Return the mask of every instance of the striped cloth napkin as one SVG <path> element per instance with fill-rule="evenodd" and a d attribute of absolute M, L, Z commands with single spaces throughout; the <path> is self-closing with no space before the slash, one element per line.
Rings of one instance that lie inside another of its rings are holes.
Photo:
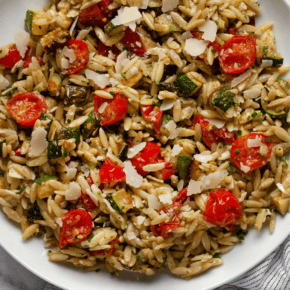
<path fill-rule="evenodd" d="M 237 279 L 230 282 L 229 283 L 218 288 L 215 290 L 279 290 L 290 289 L 290 235 L 286 240 L 280 247 L 261 263 L 257 266 L 244 274 Z M 49 284 L 42 290 L 60 290 L 60 289 Z"/>

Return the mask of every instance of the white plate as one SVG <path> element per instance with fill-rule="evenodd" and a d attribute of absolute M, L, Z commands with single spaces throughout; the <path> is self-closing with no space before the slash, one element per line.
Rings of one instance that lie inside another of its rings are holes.
<path fill-rule="evenodd" d="M 47 260 L 46 252 L 43 247 L 43 241 L 36 238 L 22 243 L 20 229 L 7 219 L 1 211 L 0 214 L 0 244 L 9 254 L 33 273 L 53 284 L 65 289 L 76 290 L 90 290 L 98 288 L 105 290 L 115 289 L 122 290 L 134 290 L 138 287 L 143 290 L 159 290 L 163 288 L 188 290 L 197 289 L 201 290 L 212 289 L 226 283 L 244 273 L 259 263 L 280 245 L 290 233 L 290 213 L 283 218 L 278 215 L 274 234 L 270 235 L 267 229 L 263 230 L 259 232 L 251 230 L 242 243 L 238 245 L 229 253 L 223 256 L 224 260 L 224 265 L 210 270 L 206 273 L 191 280 L 187 281 L 172 277 L 164 272 L 151 277 L 128 273 L 121 275 L 121 278 L 112 278 L 106 273 L 84 273 L 58 264 L 52 263 Z M 288 30 L 290 26 L 290 19 L 289 15 L 290 7 L 290 0 L 261 0 L 261 6 L 263 11 L 258 20 L 258 24 L 271 20 L 275 22 L 274 29 L 277 39 L 278 51 L 282 53 L 286 64 L 290 64 L 289 43 L 290 45 Z M 47 3 L 43 0 L 0 0 L 0 21 L 1 25 L 0 36 L 0 46 L 12 41 L 16 27 L 23 27 L 26 9 L 41 8 L 40 3 Z"/>

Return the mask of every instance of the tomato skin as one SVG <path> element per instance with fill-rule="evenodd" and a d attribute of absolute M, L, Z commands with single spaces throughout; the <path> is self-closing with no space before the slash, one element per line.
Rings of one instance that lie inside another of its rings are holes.
<path fill-rule="evenodd" d="M 229 27 L 227 32 L 228 34 L 237 35 L 237 30 L 235 26 L 230 26 L 232 27 Z"/>
<path fill-rule="evenodd" d="M 97 256 L 98 255 L 111 255 L 118 249 L 114 247 L 115 244 L 119 246 L 120 244 L 119 240 L 119 236 L 118 235 L 115 239 L 108 243 L 108 244 L 112 246 L 111 247 L 108 251 L 102 250 L 90 251 L 90 254 L 93 255 Z"/>
<path fill-rule="evenodd" d="M 87 211 L 89 212 L 97 208 L 97 206 L 93 201 L 90 196 L 86 193 L 82 192 L 81 195 L 81 199 Z M 91 188 L 94 183 L 90 175 L 86 178 L 86 180 Z"/>
<path fill-rule="evenodd" d="M 223 139 L 232 144 L 233 143 L 235 142 L 235 136 L 233 132 L 230 132 L 224 127 L 219 129 L 215 129 L 213 128 L 212 130 L 216 135 Z"/>
<path fill-rule="evenodd" d="M 240 138 L 236 140 L 231 149 L 231 156 L 232 160 L 237 167 L 245 174 L 247 174 L 252 171 L 260 167 L 265 165 L 270 158 L 273 147 L 274 144 L 272 140 L 268 142 L 264 140 L 270 137 L 260 133 L 251 133 Z M 266 156 L 261 156 L 260 152 L 260 147 L 253 147 L 249 148 L 246 142 L 250 139 L 255 139 L 257 138 L 261 138 L 261 142 L 268 147 L 268 151 Z M 250 167 L 250 170 L 246 172 L 241 169 L 241 162 L 245 166 Z"/>
<path fill-rule="evenodd" d="M 128 110 L 128 102 L 126 96 L 122 97 L 120 92 L 116 92 L 114 98 L 109 100 L 110 99 L 105 99 L 95 94 L 94 95 L 94 112 L 96 119 L 101 119 L 100 124 L 103 126 L 108 126 L 117 123 L 123 119 L 126 114 Z M 101 115 L 98 111 L 100 106 L 107 101 L 108 104 L 103 113 Z"/>
<path fill-rule="evenodd" d="M 12 44 L 9 50 L 8 55 L 0 59 L 0 65 L 5 67 L 6 68 L 12 69 L 16 63 L 22 59 L 22 58 L 18 50 L 17 49 L 15 44 Z M 25 56 L 25 58 L 28 54 L 30 50 L 30 48 L 28 45 L 27 50 Z"/>
<path fill-rule="evenodd" d="M 120 51 L 114 44 L 112 47 L 104 45 L 101 41 L 100 41 L 98 45 L 98 54 L 103 56 L 108 57 L 109 53 L 109 51 L 112 51 L 113 54 L 115 54 L 115 62 L 117 58 L 120 53 Z"/>
<path fill-rule="evenodd" d="M 174 173 L 175 175 L 175 171 L 172 170 L 173 166 L 172 162 L 166 162 L 165 159 L 159 156 L 154 163 L 165 163 L 165 165 L 164 169 L 158 171 L 153 175 L 157 176 L 155 177 L 163 180 L 171 179 L 170 178 Z"/>
<path fill-rule="evenodd" d="M 204 219 L 208 222 L 218 226 L 229 226 L 230 229 L 234 230 L 234 224 L 238 221 L 243 217 L 242 209 L 238 200 L 233 194 L 223 189 L 218 190 L 218 191 L 210 193 L 207 200 L 206 204 L 206 208 L 203 214 Z"/>
<path fill-rule="evenodd" d="M 26 127 L 30 127 L 34 125 L 36 121 L 40 116 L 42 112 L 47 113 L 47 107 L 45 99 L 43 96 L 37 93 L 20 93 L 7 102 L 6 107 L 7 112 L 15 119 L 17 123 L 21 125 Z"/>
<path fill-rule="evenodd" d="M 126 176 L 123 170 L 123 166 L 119 165 L 115 165 L 115 164 L 110 158 L 106 158 L 105 162 L 104 163 L 100 169 L 99 175 L 100 177 L 100 182 L 103 183 L 107 183 L 117 181 L 121 181 L 121 182 L 126 180 Z"/>
<path fill-rule="evenodd" d="M 144 177 L 145 176 L 150 172 L 148 172 L 143 170 L 143 166 L 154 163 L 159 154 L 161 150 L 160 146 L 153 142 L 146 142 L 146 146 L 138 155 L 134 156 L 131 160 L 132 165 L 134 166 L 138 173 L 139 174 Z"/>
<path fill-rule="evenodd" d="M 97 3 L 88 8 L 81 11 L 79 15 L 79 19 L 78 20 L 80 24 L 86 26 L 86 27 L 91 26 L 98 26 L 103 27 L 107 22 L 108 24 L 109 18 L 105 16 L 100 8 L 98 3 Z"/>
<path fill-rule="evenodd" d="M 80 40 L 70 39 L 70 40 L 66 42 L 65 47 L 66 45 L 69 49 L 73 49 L 76 57 L 76 60 L 72 63 L 70 63 L 69 67 L 66 73 L 67 74 L 74 74 L 86 66 L 89 60 L 89 53 L 87 45 L 84 41 Z"/>
<path fill-rule="evenodd" d="M 145 55 L 146 49 L 142 41 L 140 36 L 136 33 L 138 32 L 136 31 L 133 32 L 128 26 L 125 32 L 125 36 L 122 39 L 123 44 L 126 46 L 131 53 L 141 57 Z M 138 46 L 137 43 L 140 45 L 142 46 Z"/>
<path fill-rule="evenodd" d="M 175 197 L 174 202 L 179 202 L 183 204 L 186 200 L 188 198 L 187 194 L 188 190 L 188 187 L 183 188 L 181 191 L 179 191 L 177 196 Z"/>
<path fill-rule="evenodd" d="M 23 68 L 27 68 L 30 64 L 32 61 L 32 57 L 30 56 L 28 57 L 26 57 L 24 61 Z M 36 57 L 36 58 L 38 61 L 40 66 L 43 66 L 44 64 L 43 59 L 40 57 Z"/>
<path fill-rule="evenodd" d="M 64 214 L 62 218 L 62 226 L 60 230 L 60 248 L 62 248 L 68 244 L 76 244 L 81 242 L 87 239 L 88 235 L 91 233 L 93 226 L 92 216 L 88 212 L 83 209 L 74 209 Z"/>
<path fill-rule="evenodd" d="M 219 62 L 221 67 L 225 73 L 236 74 L 243 73 L 246 69 L 251 67 L 254 63 L 256 58 L 256 39 L 252 36 L 234 36 L 222 45 L 221 49 L 221 53 L 219 55 Z"/>
<path fill-rule="evenodd" d="M 156 133 L 160 132 L 160 131 L 162 120 L 163 111 L 155 111 L 153 106 L 151 105 L 144 105 L 146 106 L 141 106 L 141 111 L 143 119 L 148 122 L 153 122 L 154 124 L 153 130 L 154 129 Z"/>
<path fill-rule="evenodd" d="M 17 147 L 19 148 L 15 149 L 15 155 L 19 157 L 21 157 L 22 156 L 21 151 L 21 147 Z"/>

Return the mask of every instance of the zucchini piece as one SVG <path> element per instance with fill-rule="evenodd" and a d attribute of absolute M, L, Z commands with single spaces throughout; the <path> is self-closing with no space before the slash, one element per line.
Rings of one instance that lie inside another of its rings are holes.
<path fill-rule="evenodd" d="M 127 154 L 129 149 L 129 145 L 125 144 L 125 145 L 122 149 L 119 155 L 119 159 L 123 162 L 127 159 Z"/>
<path fill-rule="evenodd" d="M 130 194 L 129 194 L 123 189 L 109 195 L 107 198 L 110 203 L 117 213 L 122 214 L 126 213 L 129 210 L 133 208 L 132 200 Z"/>
<path fill-rule="evenodd" d="M 48 85 L 48 90 L 50 95 L 56 97 L 60 96 L 61 89 L 62 85 L 62 80 L 58 73 L 54 73 L 50 79 Z"/>
<path fill-rule="evenodd" d="M 188 157 L 190 156 L 183 154 L 185 153 L 180 153 L 177 159 L 177 170 L 181 179 L 185 179 L 187 176 L 189 167 L 191 163 L 191 157 Z"/>
<path fill-rule="evenodd" d="M 49 119 L 50 121 L 47 125 L 46 132 L 47 130 L 47 134 L 46 138 L 48 139 L 48 135 L 50 131 L 50 130 L 53 120 L 50 116 L 46 115 L 43 111 L 42 113 L 41 111 L 40 120 L 47 120 Z"/>
<path fill-rule="evenodd" d="M 228 89 L 224 88 L 219 90 L 215 93 L 214 93 L 211 101 L 212 105 L 218 108 L 224 112 L 225 112 L 232 107 L 236 107 L 235 96 L 232 92 L 226 90 Z"/>
<path fill-rule="evenodd" d="M 184 95 L 183 96 L 187 98 L 187 97 L 191 96 L 197 92 L 202 86 L 202 83 L 195 79 L 192 73 L 189 72 L 181 75 L 176 79 L 175 84 L 180 92 Z"/>
<path fill-rule="evenodd" d="M 280 66 L 283 65 L 284 59 L 280 56 L 278 54 L 276 55 L 263 55 L 263 59 L 268 60 L 272 60 L 273 62 L 272 67 Z"/>
<path fill-rule="evenodd" d="M 16 87 L 11 89 L 5 93 L 5 96 L 11 97 L 14 92 L 18 90 L 17 89 Z"/>
<path fill-rule="evenodd" d="M 28 33 L 32 34 L 32 24 L 35 13 L 34 11 L 30 10 L 29 9 L 26 13 L 25 25 L 25 29 Z"/>
<path fill-rule="evenodd" d="M 45 11 L 35 10 L 28 10 L 26 13 L 25 26 L 25 30 L 29 33 L 35 35 L 42 35 L 46 34 L 48 30 L 49 24 L 44 24 L 40 25 L 35 23 L 36 20 L 43 19 L 47 19 L 47 14 Z"/>
<path fill-rule="evenodd" d="M 27 219 L 30 221 L 37 220 L 44 220 L 44 218 L 42 217 L 40 209 L 36 201 L 35 203 L 34 203 L 32 208 L 28 209 L 27 215 Z"/>
<path fill-rule="evenodd" d="M 3 156 L 2 151 L 4 141 L 5 143 L 5 138 L 1 137 L 0 138 L 0 156 L 1 158 Z"/>
<path fill-rule="evenodd" d="M 51 140 L 53 141 L 49 141 L 47 151 L 47 155 L 48 159 L 55 159 L 59 158 L 63 156 L 62 147 L 63 146 L 58 145 L 59 140 Z"/>
<path fill-rule="evenodd" d="M 82 106 L 86 104 L 86 88 L 84 87 L 72 85 L 67 85 L 65 86 L 66 92 L 66 94 L 64 98 L 64 105 L 69 106 L 74 104 L 74 105 L 78 106 Z"/>
<path fill-rule="evenodd" d="M 76 145 L 78 145 L 80 142 L 80 129 L 76 128 L 64 128 L 66 127 L 62 128 L 59 135 L 59 139 L 70 139 L 74 138 L 75 140 Z"/>
<path fill-rule="evenodd" d="M 57 177 L 56 176 L 46 175 L 45 176 L 38 178 L 34 181 L 36 184 L 41 185 L 43 183 L 47 182 L 49 180 L 57 180 Z"/>
<path fill-rule="evenodd" d="M 270 110 L 266 110 L 265 112 L 273 118 L 276 119 L 285 119 L 287 117 L 287 113 L 283 111 L 281 112 L 277 112 Z"/>
<path fill-rule="evenodd" d="M 153 8 L 151 9 L 157 8 L 161 8 L 162 6 L 162 0 L 149 0 L 148 4 L 148 8 Z"/>
<path fill-rule="evenodd" d="M 169 14 L 165 13 L 162 14 L 155 18 L 154 23 L 154 27 L 156 31 L 161 32 L 164 34 L 172 32 L 182 31 L 181 30 L 177 24 L 173 21 Z"/>
<path fill-rule="evenodd" d="M 82 124 L 81 129 L 81 134 L 83 135 L 84 139 L 84 140 L 88 139 L 93 132 L 97 127 L 97 126 L 99 123 L 97 119 L 95 118 L 94 111 L 91 111 L 88 116 L 88 119 Z"/>

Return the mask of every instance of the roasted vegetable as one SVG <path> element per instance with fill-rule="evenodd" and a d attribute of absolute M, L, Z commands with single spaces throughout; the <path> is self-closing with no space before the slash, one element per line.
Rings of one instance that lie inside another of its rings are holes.
<path fill-rule="evenodd" d="M 5 138 L 1 137 L 0 138 L 0 156 L 1 158 L 3 154 L 2 153 L 3 143 L 5 142 Z"/>
<path fill-rule="evenodd" d="M 58 144 L 59 141 L 57 140 L 51 140 L 53 141 L 49 141 L 47 151 L 47 155 L 48 159 L 55 159 L 63 156 L 62 147 L 59 145 Z"/>
<path fill-rule="evenodd" d="M 62 128 L 59 135 L 59 139 L 70 139 L 74 138 L 75 140 L 76 145 L 78 145 L 80 142 L 80 129 L 76 128 Z"/>
<path fill-rule="evenodd" d="M 162 34 L 173 32 L 181 31 L 181 30 L 177 24 L 173 21 L 169 14 L 165 13 L 162 14 L 155 18 L 154 25 L 155 30 L 164 33 Z"/>
<path fill-rule="evenodd" d="M 29 221 L 38 220 L 44 220 L 44 218 L 42 217 L 40 209 L 36 201 L 35 203 L 34 203 L 32 208 L 28 209 L 27 214 L 27 218 Z"/>
<path fill-rule="evenodd" d="M 84 87 L 71 85 L 67 85 L 65 86 L 66 90 L 66 94 L 64 100 L 64 105 L 72 105 L 81 106 L 85 105 L 86 101 L 86 88 Z"/>
<path fill-rule="evenodd" d="M 133 208 L 132 200 L 130 194 L 129 194 L 123 189 L 122 189 L 108 196 L 107 197 L 108 201 L 110 202 L 112 206 L 116 211 L 117 213 L 122 214 L 126 213 L 129 210 Z"/>
<path fill-rule="evenodd" d="M 285 119 L 287 117 L 287 113 L 284 110 L 280 112 L 276 112 L 272 110 L 267 110 L 265 111 L 269 116 L 270 114 L 271 118 L 276 119 Z"/>
<path fill-rule="evenodd" d="M 215 92 L 211 98 L 211 104 L 217 108 L 225 112 L 232 107 L 234 107 L 236 104 L 235 99 L 235 95 L 226 88 L 223 88 Z"/>
<path fill-rule="evenodd" d="M 40 116 L 40 120 L 51 120 L 49 121 L 51 122 L 47 123 L 46 127 L 47 125 L 46 129 L 47 133 L 48 133 L 46 138 L 48 138 L 48 135 L 50 131 L 51 125 L 53 121 L 53 120 L 50 116 L 46 115 L 43 111 Z"/>
<path fill-rule="evenodd" d="M 183 153 L 180 153 L 177 160 L 177 170 L 179 174 L 180 178 L 185 179 L 187 176 L 189 169 L 189 168 L 191 161 L 191 157 Z"/>
<path fill-rule="evenodd" d="M 57 177 L 56 176 L 46 175 L 44 176 L 39 178 L 34 181 L 36 184 L 41 185 L 43 183 L 47 182 L 49 180 L 57 180 Z"/>
<path fill-rule="evenodd" d="M 81 134 L 83 135 L 84 139 L 85 140 L 90 137 L 90 136 L 97 127 L 97 126 L 99 123 L 95 117 L 94 112 L 95 111 L 91 111 L 88 116 L 88 118 L 83 124 L 81 127 Z"/>
<path fill-rule="evenodd" d="M 263 59 L 266 60 L 272 60 L 272 63 L 273 61 L 272 67 L 280 66 L 283 65 L 284 60 L 280 55 L 280 54 L 275 55 L 273 54 L 266 54 L 268 55 L 263 55 Z"/>
<path fill-rule="evenodd" d="M 45 11 L 35 10 L 28 10 L 26 14 L 25 25 L 25 30 L 29 33 L 35 35 L 42 35 L 46 34 L 48 30 L 49 24 L 43 24 L 41 25 L 37 23 L 36 24 L 37 20 L 43 19 L 47 19 L 47 14 Z"/>
<path fill-rule="evenodd" d="M 61 89 L 62 85 L 62 80 L 60 76 L 56 73 L 54 73 L 50 79 L 48 83 L 48 90 L 50 95 L 56 97 L 60 96 Z"/>
<path fill-rule="evenodd" d="M 202 83 L 195 79 L 194 75 L 193 74 L 189 72 L 181 75 L 176 79 L 175 84 L 180 92 L 184 95 L 183 96 L 187 98 L 187 97 L 191 96 L 197 92 L 202 86 Z"/>
<path fill-rule="evenodd" d="M 127 155 L 129 148 L 130 147 L 126 144 L 125 144 L 121 151 L 119 155 L 119 159 L 123 162 L 127 159 Z"/>

